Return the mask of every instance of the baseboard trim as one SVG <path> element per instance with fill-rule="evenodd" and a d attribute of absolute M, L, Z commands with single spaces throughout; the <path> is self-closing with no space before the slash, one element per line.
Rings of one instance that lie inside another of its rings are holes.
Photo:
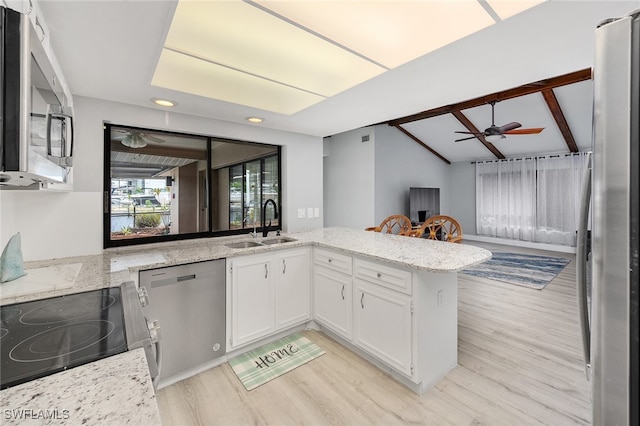
<path fill-rule="evenodd" d="M 500 238 L 491 237 L 476 235 L 464 234 L 464 239 L 467 240 L 491 243 L 505 245 L 537 249 L 551 251 L 555 252 L 575 254 L 576 248 L 574 247 L 550 244 L 532 242 Z"/>

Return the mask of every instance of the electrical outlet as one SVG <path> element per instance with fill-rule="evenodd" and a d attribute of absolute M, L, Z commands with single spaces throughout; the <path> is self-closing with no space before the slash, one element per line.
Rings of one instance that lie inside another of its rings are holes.
<path fill-rule="evenodd" d="M 320 213 L 319 208 L 314 208 L 314 216 L 315 218 L 319 218 L 320 217 Z"/>
<path fill-rule="evenodd" d="M 306 213 L 304 208 L 300 208 L 299 210 L 298 208 L 298 219 L 300 219 L 305 218 L 306 214 L 304 213 Z"/>
<path fill-rule="evenodd" d="M 313 218 L 313 208 L 308 208 L 307 211 L 307 217 L 311 219 Z"/>
<path fill-rule="evenodd" d="M 441 306 L 443 301 L 443 290 L 439 290 L 437 293 L 437 306 Z"/>

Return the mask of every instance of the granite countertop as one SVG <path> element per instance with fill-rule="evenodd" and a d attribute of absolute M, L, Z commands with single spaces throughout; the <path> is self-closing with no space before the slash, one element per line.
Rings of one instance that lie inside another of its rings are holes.
<path fill-rule="evenodd" d="M 71 286 L 30 294 L 8 297 L 2 294 L 2 286 L 0 286 L 0 305 L 8 304 L 121 285 L 124 281 L 130 281 L 137 271 L 264 252 L 301 246 L 314 245 L 393 264 L 397 266 L 432 272 L 455 272 L 487 260 L 492 256 L 489 251 L 477 247 L 366 231 L 339 227 L 330 227 L 316 230 L 286 234 L 297 241 L 279 244 L 237 249 L 228 248 L 225 244 L 241 241 L 261 241 L 262 238 L 253 239 L 247 236 L 222 237 L 150 244 L 103 250 L 102 254 L 26 262 L 27 276 L 23 277 L 28 283 L 29 269 L 58 267 L 70 264 L 80 264 L 79 271 Z"/>
<path fill-rule="evenodd" d="M 442 272 L 447 273 L 456 272 L 485 261 L 491 257 L 491 252 L 482 248 L 460 244 L 372 232 L 346 228 L 332 227 L 291 235 L 301 241 L 311 242 L 319 246 L 342 251 L 348 254 L 357 255 L 403 267 L 431 272 Z"/>
<path fill-rule="evenodd" d="M 29 285 L 29 270 L 42 272 L 42 268 L 48 268 L 54 274 L 63 267 L 73 265 L 75 277 L 68 286 L 54 287 L 47 291 L 6 297 L 0 285 L 0 305 L 4 305 L 120 285 L 136 276 L 138 271 L 163 267 L 306 246 L 318 246 L 411 269 L 433 272 L 453 273 L 489 259 L 492 255 L 489 251 L 471 246 L 371 232 L 346 228 L 333 227 L 303 232 L 286 234 L 297 241 L 234 250 L 225 245 L 231 242 L 254 240 L 247 236 L 223 237 L 151 244 L 104 250 L 102 254 L 27 262 L 24 285 Z M 113 423 L 160 424 L 160 418 L 143 351 L 139 349 L 95 362 L 0 391 L 0 400 L 5 411 L 1 414 L 7 423 L 20 422 L 12 410 L 23 410 L 33 416 L 42 415 L 41 410 L 59 410 L 53 412 L 59 422 L 96 424 L 106 422 Z"/>
<path fill-rule="evenodd" d="M 140 348 L 135 350 L 112 356 L 96 362 L 90 363 L 6 389 L 0 392 L 0 404 L 2 408 L 2 425 L 17 424 L 47 424 L 90 425 L 107 424 L 160 425 L 161 421 L 153 388 L 148 371 L 144 350 Z"/>

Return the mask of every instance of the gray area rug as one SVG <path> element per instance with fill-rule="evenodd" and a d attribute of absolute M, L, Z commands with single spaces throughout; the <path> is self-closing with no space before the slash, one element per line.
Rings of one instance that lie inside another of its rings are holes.
<path fill-rule="evenodd" d="M 461 273 L 504 282 L 512 284 L 541 290 L 571 261 L 565 258 L 548 256 L 532 255 L 519 253 L 499 252 L 494 252 L 491 259 L 474 267 L 461 271 Z"/>

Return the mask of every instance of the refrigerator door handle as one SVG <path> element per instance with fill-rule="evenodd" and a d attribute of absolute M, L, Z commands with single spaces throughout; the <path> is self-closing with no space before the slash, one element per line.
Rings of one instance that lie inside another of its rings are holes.
<path fill-rule="evenodd" d="M 589 311 L 587 293 L 587 252 L 588 248 L 587 243 L 589 210 L 591 195 L 591 179 L 592 165 L 591 153 L 587 153 L 587 162 L 582 183 L 582 187 L 577 237 L 576 260 L 576 276 L 578 309 L 581 329 L 585 367 L 586 380 L 590 380 L 591 361 L 591 334 L 589 316 Z"/>

